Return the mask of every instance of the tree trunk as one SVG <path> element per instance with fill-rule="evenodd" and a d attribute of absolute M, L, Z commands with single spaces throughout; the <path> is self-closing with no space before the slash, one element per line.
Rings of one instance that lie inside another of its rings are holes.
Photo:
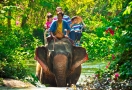
<path fill-rule="evenodd" d="M 25 14 L 27 15 L 23 15 L 22 22 L 21 26 L 22 28 L 26 26 L 26 24 L 28 17 L 29 13 L 30 13 L 28 9 L 26 9 L 24 13 Z M 29 0 L 28 6 L 29 8 L 32 7 L 33 0 Z"/>
<path fill-rule="evenodd" d="M 9 10 L 8 13 L 8 28 L 11 28 L 11 10 Z"/>

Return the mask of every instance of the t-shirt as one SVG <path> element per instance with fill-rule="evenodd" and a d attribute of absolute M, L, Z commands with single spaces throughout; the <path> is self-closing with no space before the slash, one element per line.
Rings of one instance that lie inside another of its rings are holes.
<path fill-rule="evenodd" d="M 45 24 L 45 27 L 48 27 L 45 29 L 49 29 L 52 22 L 48 22 L 48 20 Z"/>
<path fill-rule="evenodd" d="M 72 24 L 71 31 L 80 31 L 82 27 L 82 25 L 80 24 L 74 24 L 73 26 Z"/>
<path fill-rule="evenodd" d="M 55 34 L 58 33 L 62 33 L 62 24 L 63 26 L 62 21 L 61 23 L 57 23 L 57 29 L 55 33 Z"/>
<path fill-rule="evenodd" d="M 69 16 L 68 15 L 64 15 L 63 17 L 63 21 L 64 20 L 70 25 L 71 24 L 71 20 Z M 53 20 L 57 20 L 57 16 L 54 16 Z"/>
<path fill-rule="evenodd" d="M 62 22 L 62 26 L 61 24 L 62 28 L 63 29 L 61 29 L 63 33 L 64 35 L 65 33 L 65 29 L 70 30 L 71 30 L 70 26 L 68 24 L 64 19 Z M 49 29 L 51 33 L 52 32 L 55 33 L 57 29 L 58 26 L 57 21 L 53 21 Z"/>

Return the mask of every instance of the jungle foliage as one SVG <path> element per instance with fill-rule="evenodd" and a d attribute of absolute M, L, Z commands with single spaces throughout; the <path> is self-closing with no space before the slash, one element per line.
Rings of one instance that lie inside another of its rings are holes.
<path fill-rule="evenodd" d="M 47 12 L 52 12 L 55 16 L 55 8 L 60 5 L 64 9 L 65 13 L 71 17 L 77 15 L 82 17 L 87 27 L 86 27 L 81 40 L 82 42 L 82 46 L 86 48 L 89 56 L 89 61 L 97 60 L 101 61 L 110 60 L 109 71 L 120 72 L 121 78 L 129 78 L 132 74 L 132 41 L 132 11 L 132 4 L 131 0 L 1 0 L 0 3 L 0 77 L 17 78 L 23 78 L 28 75 L 28 71 L 29 67 L 27 65 L 34 56 L 34 51 L 36 47 L 43 44 L 43 30 L 44 30 L 43 26 L 45 22 L 45 16 Z"/>

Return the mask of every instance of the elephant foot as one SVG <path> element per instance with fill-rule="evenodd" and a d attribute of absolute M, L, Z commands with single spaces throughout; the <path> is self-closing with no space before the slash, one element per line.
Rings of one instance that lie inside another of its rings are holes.
<path fill-rule="evenodd" d="M 67 82 L 68 86 L 71 86 L 73 83 L 75 86 L 80 76 L 81 72 L 81 65 L 77 67 L 74 71 L 69 71 L 71 72 L 67 78 Z"/>

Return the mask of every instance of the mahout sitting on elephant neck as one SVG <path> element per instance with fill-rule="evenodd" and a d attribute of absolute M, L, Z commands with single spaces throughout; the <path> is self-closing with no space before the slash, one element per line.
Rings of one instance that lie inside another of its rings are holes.
<path fill-rule="evenodd" d="M 55 40 L 51 35 L 49 38 L 48 36 L 46 41 L 48 42 L 48 45 L 51 41 L 56 40 L 54 41 L 62 40 L 67 40 L 68 39 L 73 46 L 74 44 L 73 40 L 72 40 L 69 38 L 68 37 L 64 37 L 60 39 L 56 38 Z M 64 38 L 65 38 L 66 39 L 64 39 Z"/>

